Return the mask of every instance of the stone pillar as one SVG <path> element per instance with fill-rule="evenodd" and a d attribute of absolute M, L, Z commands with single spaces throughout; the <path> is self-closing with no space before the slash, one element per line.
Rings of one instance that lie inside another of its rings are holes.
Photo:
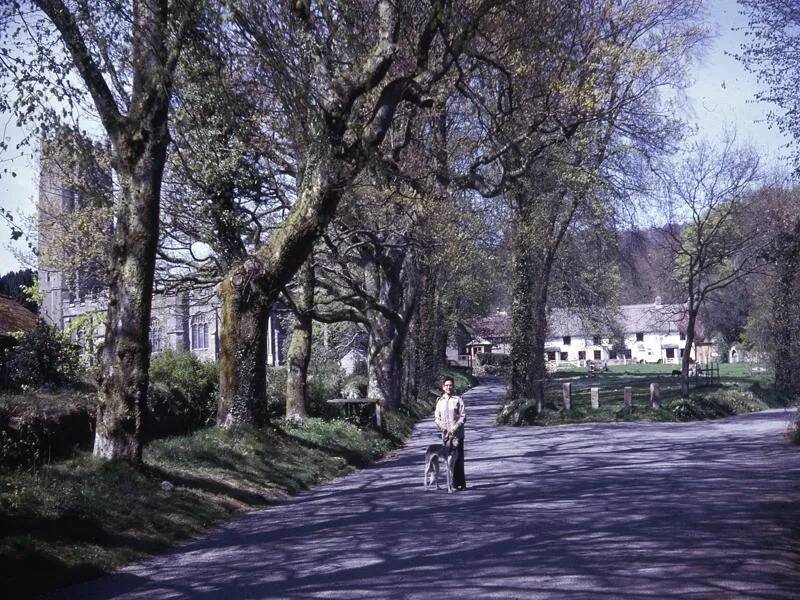
<path fill-rule="evenodd" d="M 632 407 L 632 387 L 624 387 L 624 408 L 630 410 Z"/>
<path fill-rule="evenodd" d="M 590 387 L 591 404 L 592 409 L 599 409 L 599 387 Z"/>
<path fill-rule="evenodd" d="M 562 389 L 563 387 L 563 394 L 564 410 L 568 412 L 571 411 L 571 383 L 563 383 Z"/>
<path fill-rule="evenodd" d="M 655 409 L 660 407 L 660 388 L 658 383 L 651 383 L 650 388 L 650 397 L 651 407 Z"/>

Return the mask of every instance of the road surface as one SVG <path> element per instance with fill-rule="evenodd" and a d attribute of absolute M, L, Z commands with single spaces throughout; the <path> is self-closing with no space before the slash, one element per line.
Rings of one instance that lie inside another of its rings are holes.
<path fill-rule="evenodd" d="M 492 422 L 504 390 L 499 383 L 487 383 L 464 395 L 468 413 L 466 449 L 468 490 L 451 494 L 423 490 L 422 456 L 426 445 L 436 440 L 432 419 L 418 425 L 407 447 L 374 466 L 302 494 L 280 505 L 247 515 L 209 531 L 207 537 L 95 581 L 69 588 L 54 597 L 151 599 L 182 598 L 400 598 L 433 600 L 485 598 L 660 599 L 800 598 L 800 448 L 789 444 L 784 434 L 793 412 L 775 410 L 722 420 L 683 424 L 627 423 L 518 428 L 495 427 Z"/>

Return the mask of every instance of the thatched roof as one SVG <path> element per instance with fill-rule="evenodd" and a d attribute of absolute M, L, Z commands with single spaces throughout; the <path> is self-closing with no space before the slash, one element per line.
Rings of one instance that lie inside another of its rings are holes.
<path fill-rule="evenodd" d="M 584 314 L 585 311 L 565 308 L 553 308 L 548 313 L 548 337 L 577 336 L 610 335 L 612 329 L 618 329 L 624 334 L 652 332 L 665 333 L 685 332 L 686 327 L 685 306 L 680 304 L 653 304 L 622 305 L 615 309 L 607 309 L 596 314 Z M 512 324 L 510 315 L 503 312 L 473 320 L 466 323 L 473 336 L 492 341 L 496 343 L 510 341 Z M 699 319 L 696 328 L 696 341 L 701 342 L 704 336 L 703 323 Z"/>
<path fill-rule="evenodd" d="M 34 330 L 37 326 L 38 318 L 34 313 L 8 296 L 0 295 L 0 335 L 5 335 L 14 332 L 25 332 Z"/>

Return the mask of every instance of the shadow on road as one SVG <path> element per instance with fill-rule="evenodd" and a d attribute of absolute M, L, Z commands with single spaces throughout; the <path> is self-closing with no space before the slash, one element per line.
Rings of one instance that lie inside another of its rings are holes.
<path fill-rule="evenodd" d="M 211 535 L 167 555 L 65 592 L 68 598 L 459 598 L 795 598 L 800 594 L 800 453 L 782 435 L 788 413 L 773 411 L 714 422 L 683 424 L 634 423 L 566 426 L 551 428 L 498 428 L 492 424 L 503 388 L 496 380 L 467 394 L 467 491 L 450 495 L 422 490 L 422 450 L 435 436 L 431 422 L 420 424 L 407 447 L 377 465 L 216 529 Z"/>

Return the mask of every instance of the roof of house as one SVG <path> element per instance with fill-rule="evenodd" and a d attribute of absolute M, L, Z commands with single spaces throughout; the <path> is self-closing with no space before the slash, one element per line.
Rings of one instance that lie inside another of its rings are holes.
<path fill-rule="evenodd" d="M 469 320 L 466 324 L 468 331 L 476 338 L 498 342 L 496 341 L 510 340 L 511 334 L 511 318 L 506 312 L 499 312 L 489 316 Z"/>
<path fill-rule="evenodd" d="M 13 299 L 4 295 L 0 295 L 0 335 L 21 331 L 25 332 L 30 331 L 36 328 L 38 320 L 37 315 Z"/>
<path fill-rule="evenodd" d="M 553 308 L 548 313 L 548 337 L 608 335 L 617 327 L 623 334 L 645 333 L 649 332 L 670 333 L 685 332 L 686 327 L 685 306 L 681 304 L 669 304 L 653 303 L 649 304 L 621 305 L 615 309 L 606 309 L 595 314 L 568 308 Z M 497 342 L 510 340 L 511 334 L 511 317 L 504 311 L 496 314 L 469 321 L 468 325 L 474 335 Z M 696 341 L 702 341 L 704 333 L 702 323 L 698 320 L 696 327 Z"/>

